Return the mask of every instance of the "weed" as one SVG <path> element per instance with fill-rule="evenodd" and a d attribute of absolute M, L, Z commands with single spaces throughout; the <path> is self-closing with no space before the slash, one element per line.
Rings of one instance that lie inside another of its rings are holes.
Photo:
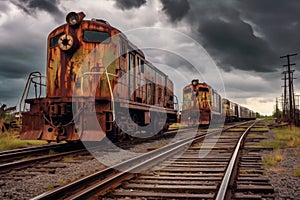
<path fill-rule="evenodd" d="M 267 137 L 262 135 L 263 134 L 251 133 L 249 134 L 248 134 L 247 138 L 250 139 L 248 138 L 262 139 L 267 139 Z"/>
<path fill-rule="evenodd" d="M 55 187 L 51 184 L 47 186 L 46 189 L 48 191 L 55 189 L 53 188 Z"/>
<path fill-rule="evenodd" d="M 294 169 L 293 175 L 299 177 L 300 177 L 300 167 L 298 167 Z"/>
<path fill-rule="evenodd" d="M 252 174 L 253 172 L 253 170 L 250 170 L 242 169 L 238 172 L 241 174 Z"/>
<path fill-rule="evenodd" d="M 290 127 L 286 127 L 276 128 L 274 130 L 275 135 L 274 136 L 275 139 L 270 140 L 266 141 L 261 141 L 259 145 L 271 147 L 275 149 L 277 149 L 285 147 L 300 147 L 300 129 L 299 127 L 291 126 Z"/>
<path fill-rule="evenodd" d="M 251 128 L 251 132 L 267 132 L 270 130 L 266 127 L 253 127 L 255 128 Z"/>
<path fill-rule="evenodd" d="M 74 162 L 74 158 L 72 157 L 64 157 L 62 161 L 63 162 L 70 163 Z"/>
<path fill-rule="evenodd" d="M 247 129 L 245 128 L 230 128 L 229 131 L 232 132 L 239 132 L 244 131 Z"/>
<path fill-rule="evenodd" d="M 286 145 L 286 142 L 284 141 L 276 140 L 272 139 L 274 140 L 264 140 L 257 144 L 259 146 L 270 147 L 274 149 L 279 149 Z"/>
<path fill-rule="evenodd" d="M 48 154 L 51 155 L 56 154 L 56 152 L 52 149 L 50 149 Z"/>
<path fill-rule="evenodd" d="M 58 179 L 58 181 L 57 181 L 59 185 L 64 185 L 70 182 L 69 180 L 63 179 Z"/>
<path fill-rule="evenodd" d="M 38 140 L 20 140 L 16 134 L 12 132 L 6 132 L 0 134 L 0 151 L 9 150 L 18 148 L 22 148 L 34 145 L 40 145 L 47 144 L 47 142 Z"/>
<path fill-rule="evenodd" d="M 278 150 L 276 151 L 272 154 L 267 155 L 263 157 L 263 164 L 266 166 L 275 166 L 279 163 L 284 160 L 284 155 Z"/>
<path fill-rule="evenodd" d="M 299 156 L 300 155 L 300 151 L 298 149 L 294 149 L 293 153 L 295 157 L 296 156 Z"/>

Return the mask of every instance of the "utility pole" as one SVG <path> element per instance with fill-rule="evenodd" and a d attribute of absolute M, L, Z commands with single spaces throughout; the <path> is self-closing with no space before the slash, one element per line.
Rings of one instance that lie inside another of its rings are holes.
<path fill-rule="evenodd" d="M 289 96 L 289 111 L 288 116 L 289 122 L 293 123 L 294 121 L 294 111 L 294 99 L 293 82 L 293 74 L 294 70 L 291 70 L 291 66 L 293 66 L 296 64 L 294 63 L 290 63 L 290 57 L 298 55 L 296 53 L 294 54 L 288 54 L 284 56 L 279 57 L 282 58 L 287 58 L 287 64 L 285 65 L 283 65 L 283 67 L 287 67 L 288 80 Z"/>
<path fill-rule="evenodd" d="M 283 120 L 285 118 L 284 113 L 284 98 L 282 93 L 281 98 L 282 111 L 281 120 Z"/>
<path fill-rule="evenodd" d="M 280 121 L 279 120 L 279 116 L 278 107 L 278 99 L 276 96 L 276 106 L 275 110 L 276 122 Z"/>
<path fill-rule="evenodd" d="M 286 119 L 287 117 L 287 89 L 286 91 L 287 86 L 286 84 L 287 76 L 286 78 L 287 71 L 283 71 L 282 74 L 284 74 L 284 78 L 281 79 L 284 80 L 284 86 L 281 87 L 284 87 L 283 102 L 282 108 L 283 112 L 283 118 Z"/>
<path fill-rule="evenodd" d="M 300 120 L 300 116 L 299 105 L 299 99 L 300 95 L 295 95 L 295 108 L 296 106 L 295 113 L 295 125 L 299 126 L 300 122 L 299 124 Z"/>

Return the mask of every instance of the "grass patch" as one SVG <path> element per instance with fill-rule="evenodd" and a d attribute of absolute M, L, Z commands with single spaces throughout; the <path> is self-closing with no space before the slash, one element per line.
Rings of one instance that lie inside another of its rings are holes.
<path fill-rule="evenodd" d="M 255 128 L 251 128 L 251 132 L 267 132 L 270 130 L 266 127 L 253 127 Z"/>
<path fill-rule="evenodd" d="M 51 155 L 58 153 L 52 149 L 50 149 L 48 154 Z"/>
<path fill-rule="evenodd" d="M 298 168 L 294 169 L 293 176 L 295 176 L 300 177 L 300 167 L 296 167 Z"/>
<path fill-rule="evenodd" d="M 51 184 L 47 186 L 46 189 L 48 191 L 55 189 L 53 188 L 55 187 Z"/>
<path fill-rule="evenodd" d="M 294 156 L 299 156 L 300 154 L 300 150 L 296 149 L 295 148 L 293 152 Z"/>
<path fill-rule="evenodd" d="M 284 155 L 277 150 L 278 151 L 276 151 L 272 154 L 267 155 L 263 157 L 263 165 L 271 167 L 269 166 L 275 166 L 279 163 L 284 160 Z"/>
<path fill-rule="evenodd" d="M 266 123 L 271 124 L 275 123 L 275 118 L 265 118 L 264 120 Z"/>
<path fill-rule="evenodd" d="M 273 129 L 274 133 L 275 133 L 274 138 L 274 139 L 266 141 L 261 141 L 258 145 L 270 147 L 277 149 L 287 147 L 300 147 L 300 127 L 290 126 L 289 127 L 285 127 L 277 128 Z"/>
<path fill-rule="evenodd" d="M 245 128 L 230 128 L 229 131 L 232 132 L 239 132 L 244 131 L 247 129 Z"/>
<path fill-rule="evenodd" d="M 59 179 L 58 182 L 59 185 L 65 185 L 71 181 L 69 180 L 63 179 Z"/>
<path fill-rule="evenodd" d="M 282 148 L 284 145 L 285 147 L 286 142 L 278 140 L 271 139 L 273 140 L 264 140 L 258 143 L 257 142 L 257 146 L 270 147 L 276 150 Z"/>
<path fill-rule="evenodd" d="M 21 140 L 19 139 L 17 134 L 16 133 L 6 132 L 0 134 L 0 151 L 9 150 L 31 146 L 35 146 L 47 144 L 47 142 L 46 141 L 34 140 Z"/>
<path fill-rule="evenodd" d="M 299 127 L 291 126 L 289 127 L 278 128 L 274 129 L 275 135 L 275 139 L 278 140 L 283 141 L 285 142 L 285 146 L 290 147 L 300 147 L 300 129 Z"/>
<path fill-rule="evenodd" d="M 238 172 L 241 174 L 253 174 L 253 170 L 247 169 L 242 169 Z"/>
<path fill-rule="evenodd" d="M 178 123 L 174 123 L 172 124 L 168 127 L 173 128 L 180 128 L 187 127 L 189 126 L 184 124 Z"/>
<path fill-rule="evenodd" d="M 64 157 L 62 161 L 63 162 L 74 162 L 74 158 L 72 157 Z"/>
<path fill-rule="evenodd" d="M 267 139 L 267 137 L 261 134 L 253 133 L 251 133 L 247 135 L 247 138 L 263 139 Z"/>

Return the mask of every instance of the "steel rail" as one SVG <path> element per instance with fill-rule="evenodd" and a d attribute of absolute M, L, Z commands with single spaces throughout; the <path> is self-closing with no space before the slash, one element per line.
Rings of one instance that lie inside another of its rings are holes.
<path fill-rule="evenodd" d="M 222 200 L 227 199 L 226 194 L 227 196 L 229 191 L 228 191 L 230 184 L 229 186 L 230 181 L 233 177 L 233 170 L 236 165 L 237 165 L 238 159 L 239 151 L 242 146 L 247 134 L 257 121 L 254 121 L 244 132 L 241 136 L 237 144 L 233 153 L 230 161 L 228 165 L 222 181 L 215 199 L 218 200 Z"/>
<path fill-rule="evenodd" d="M 0 157 L 7 154 L 14 155 L 12 154 L 17 154 L 19 152 L 33 151 L 46 149 L 53 148 L 60 148 L 60 146 L 70 145 L 66 143 L 64 144 L 51 144 L 39 146 L 35 146 L 24 148 L 15 149 L 11 150 L 0 151 Z"/>
<path fill-rule="evenodd" d="M 20 158 L 36 156 L 37 155 L 41 155 L 46 153 L 50 151 L 50 150 L 54 150 L 60 152 L 67 150 L 69 148 L 79 148 L 82 146 L 78 145 L 74 146 L 74 144 L 56 144 L 52 145 L 48 145 L 33 147 L 12 150 L 0 152 L 0 162 L 2 166 L 5 163 L 12 162 L 12 160 L 19 160 Z"/>
<path fill-rule="evenodd" d="M 75 150 L 66 152 L 49 155 L 46 155 L 37 157 L 24 160 L 23 160 L 12 162 L 7 163 L 3 164 L 0 165 L 0 172 L 2 171 L 6 171 L 21 167 L 26 167 L 31 165 L 34 163 L 38 162 L 52 159 L 61 157 L 72 154 L 76 154 L 87 151 L 85 150 L 87 149 L 78 149 L 80 150 Z"/>

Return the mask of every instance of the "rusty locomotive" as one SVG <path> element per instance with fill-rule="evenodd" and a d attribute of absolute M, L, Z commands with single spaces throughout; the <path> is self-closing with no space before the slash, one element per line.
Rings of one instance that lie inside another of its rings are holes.
<path fill-rule="evenodd" d="M 191 83 L 183 88 L 183 101 L 181 117 L 181 123 L 187 125 L 193 126 L 194 125 L 209 125 L 213 119 L 216 123 L 221 122 L 231 122 L 236 121 L 251 120 L 256 118 L 256 114 L 251 110 L 227 99 L 223 98 L 218 94 L 216 90 L 211 87 L 211 86 L 204 82 L 200 83 L 198 79 L 194 79 Z"/>
<path fill-rule="evenodd" d="M 168 129 L 169 124 L 176 122 L 177 114 L 173 82 L 162 72 L 145 59 L 143 52 L 130 42 L 124 34 L 104 20 L 98 19 L 84 20 L 85 14 L 82 12 L 78 13 L 72 12 L 66 16 L 67 23 L 62 25 L 55 29 L 49 34 L 47 47 L 46 86 L 45 96 L 37 95 L 33 98 L 26 98 L 25 103 L 31 109 L 23 113 L 21 139 L 35 139 L 51 141 L 75 141 L 79 140 L 90 141 L 99 141 L 106 137 L 117 142 L 139 133 L 139 130 L 160 132 Z M 42 76 L 29 77 L 30 82 Z"/>

